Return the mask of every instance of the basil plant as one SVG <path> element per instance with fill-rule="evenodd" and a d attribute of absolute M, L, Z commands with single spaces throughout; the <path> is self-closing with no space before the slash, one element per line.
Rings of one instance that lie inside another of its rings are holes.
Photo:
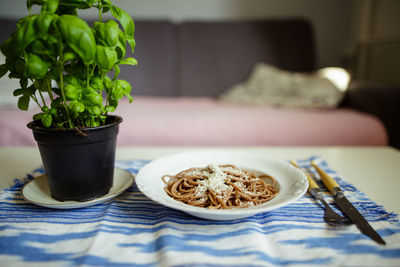
<path fill-rule="evenodd" d="M 105 124 L 108 112 L 113 112 L 117 106 L 120 99 L 127 97 L 131 103 L 131 85 L 125 80 L 118 79 L 121 64 L 137 65 L 136 59 L 126 56 L 126 49 L 134 50 L 135 45 L 134 34 L 134 23 L 130 15 L 107 0 L 27 0 L 29 15 L 19 20 L 16 25 L 16 29 L 8 40 L 2 43 L 0 48 L 6 59 L 5 64 L 0 65 L 0 78 L 8 73 L 10 78 L 19 79 L 20 87 L 13 92 L 14 96 L 18 97 L 18 107 L 22 110 L 27 110 L 30 102 L 34 102 L 40 107 L 41 111 L 32 118 L 40 121 L 44 127 L 61 128 L 76 128 L 95 127 Z M 90 27 L 85 21 L 78 17 L 78 10 L 93 8 L 98 9 L 99 19 Z M 110 12 L 113 19 L 102 21 L 102 14 Z M 31 14 L 33 5 L 39 5 L 40 14 Z"/>

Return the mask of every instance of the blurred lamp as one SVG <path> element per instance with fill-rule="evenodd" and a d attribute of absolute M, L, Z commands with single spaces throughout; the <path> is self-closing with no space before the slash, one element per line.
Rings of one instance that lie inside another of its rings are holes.
<path fill-rule="evenodd" d="M 334 67 L 326 67 L 328 68 L 323 68 L 317 71 L 317 74 L 322 77 L 326 78 L 332 82 L 338 89 L 342 91 L 346 91 L 348 87 L 349 83 L 351 79 L 349 72 L 342 68 Z"/>

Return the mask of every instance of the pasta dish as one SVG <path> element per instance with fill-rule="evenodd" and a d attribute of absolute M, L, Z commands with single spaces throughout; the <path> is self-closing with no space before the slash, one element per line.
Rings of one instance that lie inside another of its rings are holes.
<path fill-rule="evenodd" d="M 177 200 L 190 205 L 215 209 L 221 209 L 244 208 L 260 204 L 268 201 L 274 198 L 278 193 L 276 180 L 272 176 L 265 174 L 257 174 L 251 171 L 240 169 L 233 165 L 220 165 L 212 164 L 203 168 L 192 168 L 182 171 L 175 175 L 164 175 L 162 179 L 166 185 L 164 189 L 169 196 Z"/>

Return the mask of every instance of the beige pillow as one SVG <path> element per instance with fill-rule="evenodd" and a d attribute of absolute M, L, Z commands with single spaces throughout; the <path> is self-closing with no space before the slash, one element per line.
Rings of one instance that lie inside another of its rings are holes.
<path fill-rule="evenodd" d="M 291 107 L 324 108 L 333 108 L 337 106 L 343 98 L 344 92 L 338 88 L 328 79 L 320 76 L 318 72 L 313 74 L 308 74 L 285 71 L 264 63 L 259 63 L 254 68 L 248 80 L 229 89 L 219 96 L 220 100 L 238 103 Z"/>

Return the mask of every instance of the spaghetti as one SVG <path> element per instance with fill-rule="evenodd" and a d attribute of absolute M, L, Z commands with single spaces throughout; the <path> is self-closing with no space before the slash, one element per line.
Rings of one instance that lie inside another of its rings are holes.
<path fill-rule="evenodd" d="M 272 176 L 265 174 L 256 175 L 256 173 L 238 168 L 233 165 L 217 165 L 213 164 L 203 168 L 192 168 L 182 171 L 175 175 L 164 175 L 162 179 L 166 185 L 164 189 L 169 196 L 177 200 L 190 205 L 215 209 L 221 209 L 244 208 L 260 204 L 268 201 L 274 198 L 278 193 L 276 180 Z"/>

